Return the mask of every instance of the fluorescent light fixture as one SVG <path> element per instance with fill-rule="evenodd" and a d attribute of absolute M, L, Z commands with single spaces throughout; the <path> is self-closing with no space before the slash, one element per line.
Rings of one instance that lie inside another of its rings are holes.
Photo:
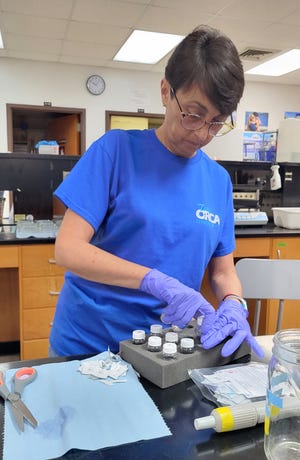
<path fill-rule="evenodd" d="M 293 49 L 285 53 L 266 62 L 259 65 L 245 72 L 247 74 L 257 75 L 276 76 L 280 76 L 296 70 L 300 68 L 300 49 Z"/>
<path fill-rule="evenodd" d="M 0 48 L 4 48 L 3 39 L 2 38 L 1 29 L 0 31 Z"/>
<path fill-rule="evenodd" d="M 184 38 L 184 36 L 170 34 L 160 33 L 138 30 L 134 30 L 127 40 L 115 56 L 113 60 L 149 64 L 154 64 L 158 62 Z"/>

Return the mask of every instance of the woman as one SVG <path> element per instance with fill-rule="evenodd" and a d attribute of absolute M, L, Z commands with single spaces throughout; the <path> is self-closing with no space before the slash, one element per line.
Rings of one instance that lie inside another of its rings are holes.
<path fill-rule="evenodd" d="M 231 181 L 226 171 L 219 165 L 207 157 L 200 149 L 215 136 L 225 134 L 234 128 L 231 114 L 236 109 L 244 88 L 243 70 L 236 48 L 228 38 L 216 30 L 206 27 L 199 27 L 186 37 L 177 47 L 170 58 L 161 85 L 161 98 L 166 110 L 163 125 L 156 130 L 109 131 L 90 147 L 54 194 L 66 205 L 67 209 L 56 242 L 56 262 L 67 268 L 64 285 L 58 301 L 50 342 L 55 354 L 62 355 L 96 353 L 109 348 L 116 353 L 120 341 L 131 337 L 132 329 L 144 329 L 147 333 L 151 324 L 159 322 L 161 315 L 165 324 L 173 324 L 183 327 L 195 316 L 204 315 L 202 342 L 205 349 L 215 345 L 229 335 L 233 337 L 223 346 L 222 355 L 230 355 L 245 338 L 259 355 L 261 351 L 250 332 L 244 302 L 241 298 L 241 286 L 235 271 L 232 253 L 235 247 L 232 193 Z M 206 267 L 209 273 L 212 287 L 220 306 L 217 311 L 203 298 L 199 291 Z"/>

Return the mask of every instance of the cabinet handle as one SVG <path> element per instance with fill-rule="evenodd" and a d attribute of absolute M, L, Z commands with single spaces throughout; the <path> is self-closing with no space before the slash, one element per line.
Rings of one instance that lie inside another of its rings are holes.
<path fill-rule="evenodd" d="M 56 264 L 56 260 L 54 258 L 50 258 L 49 260 L 48 258 L 48 263 L 52 264 Z"/>
<path fill-rule="evenodd" d="M 281 253 L 280 249 L 277 249 L 277 259 L 280 259 L 281 257 Z"/>
<path fill-rule="evenodd" d="M 56 296 L 58 296 L 60 293 L 60 291 L 57 291 L 49 290 L 49 295 Z"/>
<path fill-rule="evenodd" d="M 50 322 L 49 325 L 51 328 L 53 326 L 53 322 Z"/>

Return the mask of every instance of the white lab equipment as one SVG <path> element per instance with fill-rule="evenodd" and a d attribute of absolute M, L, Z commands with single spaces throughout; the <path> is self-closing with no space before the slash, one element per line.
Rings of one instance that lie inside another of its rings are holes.
<path fill-rule="evenodd" d="M 254 426 L 265 421 L 266 413 L 266 400 L 261 400 L 261 401 L 245 403 L 237 405 L 220 407 L 214 409 L 209 416 L 198 418 L 194 420 L 194 426 L 196 430 L 202 430 L 212 428 L 217 432 L 224 432 L 237 430 Z M 281 420 L 292 417 L 299 414 L 300 406 L 297 398 L 287 396 L 282 398 L 282 410 L 280 415 L 278 418 Z M 278 457 L 278 459 L 289 458 L 294 458 L 292 457 Z"/>
<path fill-rule="evenodd" d="M 279 172 L 279 165 L 277 164 L 275 164 L 271 166 L 272 173 L 273 173 L 271 178 L 270 181 L 270 186 L 271 190 L 275 191 L 281 188 L 281 178 Z"/>
<path fill-rule="evenodd" d="M 261 401 L 241 404 L 233 406 L 219 407 L 213 410 L 209 416 L 198 418 L 194 420 L 194 426 L 196 430 L 200 430 L 212 428 L 217 432 L 223 432 L 236 430 L 253 426 L 264 421 L 266 400 Z"/>
<path fill-rule="evenodd" d="M 278 133 L 277 152 L 276 158 L 277 162 L 291 162 L 300 163 L 300 118 L 289 118 L 281 121 L 279 125 Z"/>

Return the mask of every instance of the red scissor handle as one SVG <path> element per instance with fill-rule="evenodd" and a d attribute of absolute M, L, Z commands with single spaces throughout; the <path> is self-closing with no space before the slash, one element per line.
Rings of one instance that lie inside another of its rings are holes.
<path fill-rule="evenodd" d="M 19 394 L 20 396 L 22 393 L 22 391 L 25 386 L 30 383 L 36 378 L 37 372 L 34 368 L 30 367 L 25 367 L 16 371 L 14 375 L 14 392 Z"/>
<path fill-rule="evenodd" d="M 34 368 L 30 367 L 26 367 L 19 369 L 15 374 L 15 379 L 21 380 L 30 379 L 31 382 L 36 376 L 36 371 Z"/>

